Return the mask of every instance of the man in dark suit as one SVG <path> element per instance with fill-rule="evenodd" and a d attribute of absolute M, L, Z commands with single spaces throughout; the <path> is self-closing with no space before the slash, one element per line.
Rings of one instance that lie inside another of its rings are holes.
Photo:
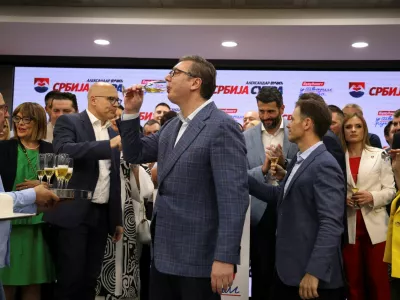
<path fill-rule="evenodd" d="M 331 115 L 326 105 L 316 100 L 302 100 L 297 102 L 289 127 L 289 140 L 296 143 L 301 150 L 289 165 L 287 174 L 279 186 L 271 186 L 260 182 L 249 176 L 250 193 L 259 199 L 277 204 L 276 263 L 276 273 L 273 291 L 273 299 L 344 299 L 343 292 L 344 281 L 342 270 L 341 245 L 341 236 L 343 232 L 343 218 L 345 190 L 344 176 L 337 162 L 322 143 L 322 138 L 330 126 L 331 120 Z"/>
<path fill-rule="evenodd" d="M 248 173 L 260 182 L 264 182 L 265 178 L 268 174 L 264 164 L 266 157 L 266 148 L 273 145 L 282 147 L 282 155 L 280 158 L 280 163 L 285 166 L 285 160 L 290 162 L 292 158 L 296 156 L 298 149 L 296 144 L 289 142 L 288 137 L 287 120 L 282 117 L 285 107 L 281 92 L 275 87 L 263 87 L 256 96 L 257 105 L 261 122 L 260 124 L 245 131 L 244 135 L 247 147 Z M 269 298 L 264 292 L 269 289 L 272 282 L 275 264 L 275 257 L 276 208 L 274 205 L 270 205 L 252 196 L 251 203 L 250 254 L 251 268 L 251 294 L 252 300 L 265 300 Z"/>
<path fill-rule="evenodd" d="M 342 110 L 345 115 L 350 115 L 350 116 L 356 113 L 363 115 L 363 113 L 362 109 L 359 105 L 355 104 L 347 104 Z M 380 139 L 377 135 L 372 133 L 368 133 L 369 141 L 371 146 L 374 147 L 378 148 L 382 148 L 382 145 Z"/>
<path fill-rule="evenodd" d="M 143 92 L 140 85 L 131 87 L 125 96 L 125 111 L 120 126 L 124 157 L 130 163 L 158 162 L 158 181 L 159 187 L 154 209 L 152 224 L 153 249 L 150 283 L 150 300 L 205 300 L 220 299 L 220 294 L 232 284 L 234 273 L 234 266 L 240 262 L 240 246 L 245 216 L 249 203 L 247 175 L 246 148 L 244 138 L 236 122 L 229 116 L 218 109 L 211 99 L 216 87 L 216 72 L 213 65 L 199 56 L 188 56 L 182 58 L 166 77 L 168 85 L 167 90 L 169 100 L 180 107 L 181 111 L 177 117 L 170 120 L 155 134 L 143 138 L 139 132 L 139 113 L 143 99 Z"/>
<path fill-rule="evenodd" d="M 44 220 L 53 225 L 56 231 L 56 257 L 57 283 L 55 300 L 93 300 L 98 276 L 100 272 L 108 234 L 113 235 L 114 241 L 118 241 L 122 235 L 121 196 L 120 187 L 120 138 L 109 126 L 109 120 L 113 118 L 119 102 L 117 90 L 110 84 L 102 83 L 95 83 L 88 92 L 88 109 L 81 113 L 61 116 L 57 121 L 55 127 L 53 145 L 56 153 L 65 153 L 74 159 L 74 170 L 68 188 L 73 189 L 88 190 L 93 192 L 92 200 L 78 199 L 62 202 L 54 209 L 45 214 Z"/>

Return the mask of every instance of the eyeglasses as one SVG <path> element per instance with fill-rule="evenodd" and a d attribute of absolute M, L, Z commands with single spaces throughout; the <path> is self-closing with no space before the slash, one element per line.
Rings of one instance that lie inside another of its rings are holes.
<path fill-rule="evenodd" d="M 12 119 L 13 122 L 17 124 L 18 124 L 22 121 L 25 124 L 27 124 L 31 123 L 34 119 L 35 118 L 27 117 L 22 117 L 22 118 L 18 116 L 13 116 Z"/>
<path fill-rule="evenodd" d="M 4 110 L 4 112 L 8 111 L 8 106 L 6 104 L 2 104 L 1 106 L 0 104 L 0 110 Z"/>
<path fill-rule="evenodd" d="M 118 104 L 118 106 L 122 104 L 122 100 L 116 97 L 108 96 L 94 96 L 95 98 L 99 97 L 106 98 L 111 104 L 111 105 L 115 106 L 115 104 Z"/>
<path fill-rule="evenodd" d="M 173 69 L 169 72 L 169 75 L 171 78 L 181 73 L 185 74 L 190 77 L 194 78 L 198 77 L 189 72 L 187 72 L 177 68 L 175 68 Z"/>

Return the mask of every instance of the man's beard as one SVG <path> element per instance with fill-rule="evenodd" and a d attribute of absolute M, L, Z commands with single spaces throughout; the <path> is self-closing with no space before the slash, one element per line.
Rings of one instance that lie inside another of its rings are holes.
<path fill-rule="evenodd" d="M 278 117 L 271 119 L 273 118 L 266 119 L 268 120 L 263 121 L 263 124 L 266 129 L 274 129 L 278 126 L 280 125 L 282 119 L 281 115 L 276 116 Z M 268 125 L 266 122 L 268 121 L 273 121 Z"/>

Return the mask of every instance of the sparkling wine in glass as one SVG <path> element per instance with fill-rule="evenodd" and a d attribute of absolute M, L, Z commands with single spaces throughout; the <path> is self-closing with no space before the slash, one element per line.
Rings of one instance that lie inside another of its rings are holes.
<path fill-rule="evenodd" d="M 44 175 L 45 159 L 45 154 L 39 154 L 37 161 L 37 175 L 39 179 L 40 183 L 41 185 L 43 180 Z"/>
<path fill-rule="evenodd" d="M 65 188 L 69 187 L 68 186 L 68 184 L 73 174 L 73 160 L 74 159 L 70 158 L 68 160 L 68 170 L 66 175 L 65 176 Z"/>
<path fill-rule="evenodd" d="M 158 80 L 156 81 L 152 81 L 148 82 L 142 87 L 145 92 L 150 93 L 161 93 L 166 91 L 167 89 L 167 82 L 164 80 Z M 125 87 L 122 87 L 122 92 L 124 96 L 126 93 Z"/>
<path fill-rule="evenodd" d="M 52 153 L 48 153 L 46 154 L 45 155 L 45 161 L 44 172 L 48 183 L 50 186 L 51 180 L 51 179 L 55 171 L 55 155 Z"/>
<path fill-rule="evenodd" d="M 68 155 L 64 154 L 60 154 L 56 156 L 56 165 L 55 172 L 58 182 L 58 188 L 61 189 L 63 188 L 63 183 L 68 172 L 68 159 L 69 159 Z"/>
<path fill-rule="evenodd" d="M 359 188 L 355 187 L 353 187 L 351 188 L 353 195 L 356 194 L 359 190 Z M 360 209 L 360 207 L 356 201 L 354 201 L 354 203 L 353 208 L 356 209 Z"/>

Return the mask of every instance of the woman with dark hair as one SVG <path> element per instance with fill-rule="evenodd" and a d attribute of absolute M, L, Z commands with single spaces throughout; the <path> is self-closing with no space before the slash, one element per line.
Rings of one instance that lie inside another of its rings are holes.
<path fill-rule="evenodd" d="M 36 103 L 27 102 L 20 105 L 14 110 L 12 118 L 15 137 L 9 141 L 0 141 L 0 173 L 6 192 L 31 188 L 41 184 L 37 179 L 37 162 L 39 153 L 53 153 L 52 144 L 43 141 L 46 137 L 46 116 L 43 107 Z M 0 278 L 4 285 L 7 300 L 14 300 L 16 287 L 21 286 L 22 300 L 41 300 L 40 284 L 54 281 L 54 271 L 49 249 L 44 239 L 42 214 L 36 216 L 13 221 L 10 242 L 10 268 L 0 269 Z"/>
<path fill-rule="evenodd" d="M 368 129 L 364 117 L 359 114 L 347 115 L 343 124 L 343 132 L 342 141 L 346 154 L 347 184 L 347 204 L 348 244 L 343 248 L 344 265 L 349 285 L 349 294 L 347 300 L 361 300 L 366 299 L 375 300 L 390 299 L 389 280 L 387 270 L 387 266 L 383 261 L 384 251 L 389 218 L 385 206 L 391 202 L 395 195 L 394 177 L 390 162 L 384 150 L 369 146 Z"/>

